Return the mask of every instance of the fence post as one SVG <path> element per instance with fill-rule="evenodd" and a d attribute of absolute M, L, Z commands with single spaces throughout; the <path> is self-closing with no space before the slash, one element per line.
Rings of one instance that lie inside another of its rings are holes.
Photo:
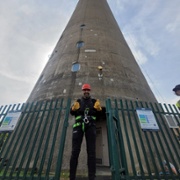
<path fill-rule="evenodd" d="M 114 122 L 113 118 L 113 114 L 111 104 L 111 102 L 109 98 L 106 102 L 107 116 L 107 124 L 108 136 L 108 140 L 109 156 L 110 164 L 112 175 L 112 179 L 115 180 L 120 180 L 120 168 L 118 156 L 117 145 L 115 139 L 116 138 L 115 135 L 115 129 L 113 124 Z"/>
<path fill-rule="evenodd" d="M 54 179 L 56 180 L 60 179 L 61 169 L 62 165 L 63 155 L 64 148 L 66 135 L 68 124 L 68 120 L 70 107 L 71 101 L 72 100 L 68 99 L 66 107 L 66 110 L 64 122 L 62 132 L 60 144 L 58 157 L 57 160 L 57 164 L 56 168 L 55 177 Z"/>

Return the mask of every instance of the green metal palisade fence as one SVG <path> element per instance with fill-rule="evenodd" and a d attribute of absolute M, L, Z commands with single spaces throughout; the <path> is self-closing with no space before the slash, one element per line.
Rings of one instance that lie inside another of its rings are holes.
<path fill-rule="evenodd" d="M 165 160 L 172 163 L 177 171 L 180 169 L 180 132 L 176 129 L 169 128 L 165 119 L 165 115 L 172 115 L 180 127 L 180 115 L 175 106 L 161 104 L 133 101 L 118 99 L 112 100 L 108 99 L 106 102 L 106 117 L 109 151 L 110 167 L 112 174 L 112 180 L 119 180 L 123 179 L 136 180 L 142 179 L 155 180 L 155 179 L 176 180 L 180 180 L 180 174 L 174 175 L 168 162 L 167 166 L 169 170 L 169 174 L 166 174 L 162 161 Z M 59 99 L 51 99 L 53 100 L 41 101 L 41 102 L 4 106 L 0 107 L 0 118 L 1 122 L 9 111 L 17 111 L 21 110 L 21 114 L 16 129 L 12 132 L 1 132 L 0 137 L 0 179 L 7 180 L 23 179 L 46 180 L 59 180 L 60 178 L 66 132 L 68 125 L 69 110 L 70 108 L 71 100 Z M 138 117 L 136 112 L 136 108 L 150 108 L 154 114 L 159 127 L 159 131 L 142 131 L 139 122 Z"/>
<path fill-rule="evenodd" d="M 67 127 L 68 127 L 68 120 L 70 105 L 70 99 L 64 102 L 64 99 L 55 99 L 51 100 L 43 101 L 35 103 L 29 103 L 21 105 L 20 104 L 12 106 L 5 106 L 0 108 L 0 117 L 2 121 L 8 112 L 8 111 L 12 111 L 21 110 L 21 115 L 16 128 L 12 133 L 5 132 L 1 133 L 1 150 L 0 155 L 1 159 L 0 166 L 0 179 L 34 179 L 59 180 L 60 178 L 62 160 Z M 55 149 L 59 149 L 57 153 L 55 153 Z M 3 139 L 6 137 L 5 142 Z"/>
<path fill-rule="evenodd" d="M 165 119 L 165 115 L 172 115 L 175 119 L 180 128 L 180 115 L 178 111 L 175 106 L 168 105 L 164 104 L 151 103 L 125 100 L 119 99 L 112 100 L 108 99 L 106 102 L 107 124 L 108 134 L 109 154 L 110 158 L 110 165 L 112 173 L 112 180 L 129 179 L 152 179 L 150 180 L 159 179 L 169 179 L 180 180 L 180 172 L 178 172 L 180 168 L 180 129 L 170 129 Z M 136 112 L 136 108 L 150 108 L 153 112 L 159 127 L 159 131 L 142 131 L 140 125 L 138 117 Z M 169 163 L 167 165 L 170 172 L 165 172 L 165 169 L 163 165 L 163 160 L 166 160 L 166 162 L 171 162 L 174 166 L 178 174 L 173 173 Z"/>

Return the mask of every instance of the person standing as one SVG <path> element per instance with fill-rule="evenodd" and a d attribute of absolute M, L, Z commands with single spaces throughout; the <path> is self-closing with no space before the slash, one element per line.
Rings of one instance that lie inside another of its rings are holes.
<path fill-rule="evenodd" d="M 82 87 L 83 94 L 82 98 L 75 101 L 70 110 L 70 114 L 74 116 L 75 116 L 75 122 L 73 126 L 72 145 L 72 150 L 70 162 L 70 180 L 75 180 L 76 176 L 76 172 L 78 163 L 78 159 L 81 148 L 83 137 L 85 135 L 86 142 L 88 171 L 88 174 L 89 180 L 93 180 L 95 179 L 96 169 L 96 120 L 98 112 L 102 111 L 102 109 L 99 101 L 100 100 L 91 98 L 90 93 L 91 88 L 89 84 L 84 84 Z"/>
<path fill-rule="evenodd" d="M 178 85 L 176 85 L 174 89 L 173 87 L 173 90 L 177 96 L 180 96 L 180 84 Z M 176 104 L 176 105 L 180 111 L 180 99 Z"/>

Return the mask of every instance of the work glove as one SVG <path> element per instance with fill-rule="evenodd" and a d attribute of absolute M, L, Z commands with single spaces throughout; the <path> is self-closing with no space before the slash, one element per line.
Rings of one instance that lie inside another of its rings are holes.
<path fill-rule="evenodd" d="M 99 99 L 97 99 L 94 105 L 94 107 L 97 111 L 101 111 L 102 109 L 100 105 L 100 103 Z"/>
<path fill-rule="evenodd" d="M 75 101 L 77 102 L 74 102 L 74 103 L 71 109 L 73 110 L 71 111 L 76 111 L 77 110 L 81 107 L 80 106 L 79 102 Z"/>

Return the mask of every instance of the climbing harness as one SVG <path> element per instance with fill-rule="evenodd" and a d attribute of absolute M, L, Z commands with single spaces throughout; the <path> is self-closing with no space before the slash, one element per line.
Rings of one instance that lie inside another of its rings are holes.
<path fill-rule="evenodd" d="M 82 126 L 82 130 L 84 131 L 85 129 L 85 125 L 90 125 L 93 119 L 95 122 L 96 118 L 95 116 L 90 116 L 88 115 L 89 111 L 89 108 L 86 108 L 84 112 L 84 116 L 80 115 L 75 118 L 76 122 L 73 126 L 73 128 L 80 126 Z"/>
<path fill-rule="evenodd" d="M 88 124 L 89 122 L 88 116 L 89 110 L 89 108 L 86 108 L 84 112 L 84 116 L 83 120 L 85 124 Z"/>

